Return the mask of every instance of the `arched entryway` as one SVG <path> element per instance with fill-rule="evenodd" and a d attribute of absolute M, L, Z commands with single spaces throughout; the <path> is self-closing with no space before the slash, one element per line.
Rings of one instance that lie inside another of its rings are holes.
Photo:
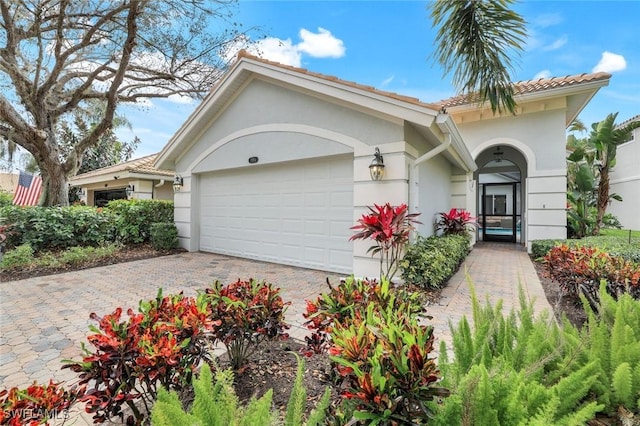
<path fill-rule="evenodd" d="M 526 242 L 524 220 L 526 193 L 525 185 L 527 170 L 526 160 L 522 153 L 515 148 L 505 145 L 495 145 L 485 149 L 478 155 L 476 162 L 479 167 L 475 174 L 475 179 L 478 185 L 476 205 L 478 217 L 477 240 L 482 241 L 498 241 L 516 243 L 522 243 Z"/>

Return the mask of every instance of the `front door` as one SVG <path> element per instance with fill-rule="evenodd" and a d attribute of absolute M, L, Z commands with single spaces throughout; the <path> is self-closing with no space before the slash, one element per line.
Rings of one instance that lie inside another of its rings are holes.
<path fill-rule="evenodd" d="M 518 183 L 515 182 L 511 183 L 490 183 L 482 184 L 482 213 L 479 224 L 482 238 L 483 241 L 493 241 L 516 242 L 517 233 L 519 230 L 519 222 L 520 216 L 518 212 L 517 197 Z"/>

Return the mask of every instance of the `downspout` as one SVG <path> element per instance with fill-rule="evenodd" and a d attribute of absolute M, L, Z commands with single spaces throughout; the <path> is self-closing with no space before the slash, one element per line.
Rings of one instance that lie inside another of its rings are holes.
<path fill-rule="evenodd" d="M 158 184 L 154 185 L 154 188 L 152 192 L 152 199 L 156 199 L 156 192 L 155 188 L 157 188 L 165 184 L 165 179 L 161 179 Z"/>

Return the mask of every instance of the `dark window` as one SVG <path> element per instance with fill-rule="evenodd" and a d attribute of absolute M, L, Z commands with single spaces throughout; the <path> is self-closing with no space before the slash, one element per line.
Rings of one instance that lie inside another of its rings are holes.
<path fill-rule="evenodd" d="M 124 188 L 120 188 L 122 189 L 117 189 L 97 191 L 94 192 L 94 205 L 97 207 L 104 207 L 110 200 L 126 199 L 126 193 Z"/>

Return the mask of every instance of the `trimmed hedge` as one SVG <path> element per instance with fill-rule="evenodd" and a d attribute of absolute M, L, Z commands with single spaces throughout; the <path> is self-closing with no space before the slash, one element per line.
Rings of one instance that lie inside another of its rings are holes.
<path fill-rule="evenodd" d="M 115 235 L 114 221 L 115 217 L 109 212 L 91 207 L 78 206 L 66 207 L 28 207 L 6 206 L 0 209 L 0 216 L 8 226 L 6 243 L 10 247 L 15 247 L 26 244 L 30 245 L 35 252 L 47 249 L 63 249 L 76 246 L 97 246 L 113 240 Z"/>
<path fill-rule="evenodd" d="M 161 222 L 157 223 L 153 223 L 150 228 L 150 241 L 154 249 L 162 251 L 166 251 L 174 249 L 178 247 L 178 232 L 177 228 L 173 222 Z"/>
<path fill-rule="evenodd" d="M 159 223 L 174 222 L 174 205 L 172 201 L 160 200 L 114 200 L 107 204 L 106 209 L 114 213 L 116 218 L 115 223 L 117 241 L 125 244 L 134 243 L 142 243 L 150 240 L 151 232 L 150 228 L 152 224 Z"/>
<path fill-rule="evenodd" d="M 448 235 L 443 237 L 433 236 L 426 238 L 419 236 L 415 242 L 410 244 L 404 257 L 400 264 L 402 271 L 402 277 L 407 283 L 426 288 L 441 288 L 457 270 L 470 251 L 470 241 L 468 235 Z"/>
<path fill-rule="evenodd" d="M 173 223 L 173 202 L 161 200 L 118 200 L 110 202 L 106 208 L 98 208 L 82 206 L 56 207 L 28 207 L 6 206 L 0 208 L 0 217 L 3 223 L 8 225 L 6 245 L 10 248 L 17 247 L 26 244 L 30 245 L 34 251 L 65 249 L 71 247 L 101 246 L 107 243 L 117 242 L 125 244 L 149 242 L 151 237 L 151 225 L 155 223 Z"/>
<path fill-rule="evenodd" d="M 572 248 L 579 247 L 588 247 L 597 248 L 602 250 L 613 256 L 621 257 L 640 264 L 640 239 L 633 237 L 630 244 L 626 238 L 611 236 L 590 236 L 582 239 L 554 240 L 537 240 L 532 242 L 532 256 L 537 259 L 546 256 L 552 248 L 563 243 Z"/>

